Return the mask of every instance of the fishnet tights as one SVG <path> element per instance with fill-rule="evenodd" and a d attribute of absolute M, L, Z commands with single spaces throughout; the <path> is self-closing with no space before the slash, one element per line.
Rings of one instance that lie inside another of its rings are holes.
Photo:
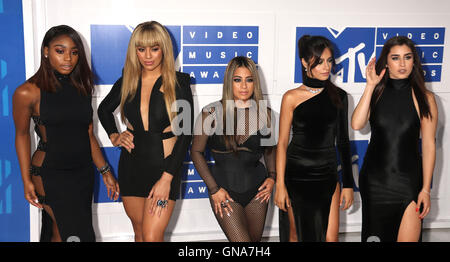
<path fill-rule="evenodd" d="M 265 200 L 262 204 L 259 200 L 252 199 L 248 205 L 244 207 L 240 204 L 236 202 L 230 202 L 229 204 L 233 210 L 230 214 L 230 216 L 227 215 L 226 211 L 222 210 L 223 218 L 221 218 L 219 213 L 215 214 L 215 216 L 221 228 L 230 242 L 260 242 L 264 228 L 268 205 L 268 204 Z M 214 213 L 214 202 L 210 196 L 211 207 Z"/>

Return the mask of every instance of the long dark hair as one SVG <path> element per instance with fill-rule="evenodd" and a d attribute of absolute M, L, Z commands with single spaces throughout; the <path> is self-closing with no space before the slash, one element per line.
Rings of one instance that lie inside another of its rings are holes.
<path fill-rule="evenodd" d="M 427 90 L 425 84 L 424 75 L 420 59 L 415 47 L 414 42 L 407 37 L 403 36 L 396 36 L 389 39 L 384 45 L 375 67 L 376 73 L 379 74 L 385 68 L 386 68 L 386 72 L 382 79 L 375 88 L 371 99 L 370 108 L 373 109 L 381 96 L 389 78 L 389 72 L 386 67 L 387 63 L 388 55 L 392 47 L 405 45 L 408 46 L 413 54 L 414 63 L 413 64 L 413 69 L 411 73 L 408 78 L 413 89 L 414 94 L 418 102 L 420 118 L 427 117 L 431 117 L 430 107 L 426 98 L 426 94 Z"/>
<path fill-rule="evenodd" d="M 334 49 L 333 45 L 330 40 L 322 36 L 316 36 L 304 35 L 298 40 L 298 44 L 299 56 L 300 60 L 304 59 L 309 66 L 308 70 L 315 68 L 319 64 L 321 55 L 326 48 L 330 50 L 332 58 L 332 67 L 334 68 L 335 64 Z M 338 87 L 331 82 L 329 78 L 325 82 L 325 86 L 329 96 L 335 106 L 339 108 L 342 107 L 342 103 L 340 97 L 338 93 Z M 306 69 L 301 62 L 302 68 L 302 76 L 304 80 L 307 76 Z"/>
<path fill-rule="evenodd" d="M 223 136 L 226 148 L 233 151 L 233 152 L 237 152 L 237 147 L 238 135 L 236 134 L 237 128 L 237 109 L 234 107 L 227 107 L 227 101 L 231 101 L 234 100 L 233 89 L 233 77 L 234 73 L 237 68 L 242 67 L 247 68 L 251 72 L 253 79 L 253 83 L 254 89 L 253 94 L 251 99 L 255 101 L 257 109 L 257 116 L 259 120 L 259 104 L 263 97 L 258 71 L 256 65 L 252 59 L 242 56 L 237 56 L 230 60 L 227 66 L 224 77 L 223 89 L 221 102 L 223 107 L 223 115 L 221 116 L 223 120 L 223 128 L 224 136 Z M 234 128 L 235 134 L 226 134 L 227 126 L 227 116 L 232 116 L 230 115 L 234 115 Z M 270 113 L 269 116 L 260 116 L 263 117 L 270 117 Z M 267 120 L 270 121 L 270 118 Z"/>
<path fill-rule="evenodd" d="M 50 64 L 49 59 L 45 57 L 44 52 L 45 47 L 49 48 L 52 41 L 56 38 L 64 35 L 70 37 L 78 49 L 78 61 L 70 75 L 70 79 L 72 83 L 82 95 L 91 95 L 93 90 L 93 74 L 88 64 L 83 43 L 78 33 L 72 28 L 66 25 L 59 25 L 51 28 L 47 31 L 42 42 L 41 49 L 41 60 L 39 70 L 27 81 L 34 84 L 40 89 L 48 92 L 52 92 L 56 91 L 56 87 L 60 85 L 55 76 L 54 70 Z"/>

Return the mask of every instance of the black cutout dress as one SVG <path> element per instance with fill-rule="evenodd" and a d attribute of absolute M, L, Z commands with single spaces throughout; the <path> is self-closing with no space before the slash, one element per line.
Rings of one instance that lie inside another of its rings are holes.
<path fill-rule="evenodd" d="M 72 84 L 68 75 L 62 75 L 54 72 L 60 84 L 56 92 L 48 92 L 41 90 L 40 109 L 40 117 L 45 130 L 47 139 L 45 151 L 45 158 L 40 169 L 40 174 L 42 178 L 45 192 L 45 203 L 51 207 L 54 214 L 62 241 L 76 242 L 81 241 L 96 241 L 92 223 L 92 202 L 94 183 L 94 173 L 88 129 L 92 121 L 91 95 L 82 95 Z"/>
<path fill-rule="evenodd" d="M 420 121 L 413 101 L 411 87 L 408 79 L 393 80 L 389 79 L 380 98 L 371 112 L 370 118 L 371 132 L 371 137 L 361 170 L 359 179 L 360 191 L 362 199 L 362 242 L 397 241 L 399 227 L 405 210 L 410 203 L 414 201 L 417 203 L 417 197 L 422 187 L 422 163 L 419 151 Z"/>
<path fill-rule="evenodd" d="M 186 124 L 189 128 L 188 132 L 184 132 L 177 136 L 177 139 L 170 155 L 164 158 L 163 140 L 176 136 L 171 132 L 162 133 L 170 124 L 169 117 L 166 110 L 164 95 L 160 90 L 162 83 L 162 76 L 158 78 L 153 87 L 150 97 L 148 118 L 148 132 L 144 128 L 140 111 L 141 91 L 141 81 L 139 81 L 136 93 L 133 99 L 124 105 L 124 114 L 134 130 L 127 129 L 134 135 L 134 142 L 135 147 L 130 153 L 122 147 L 119 163 L 118 174 L 118 180 L 122 196 L 148 197 L 153 186 L 160 178 L 163 172 L 173 175 L 170 192 L 169 199 L 175 200 L 179 197 L 181 178 L 181 167 L 185 158 L 192 138 L 193 116 L 193 99 L 190 84 L 190 78 L 188 74 L 176 72 L 177 82 L 176 89 L 176 99 L 186 102 L 190 108 L 182 107 L 180 114 L 187 114 L 190 118 L 190 123 L 180 123 L 180 129 Z M 98 117 L 107 134 L 118 133 L 113 113 L 120 104 L 122 83 L 121 77 L 113 86 L 110 92 L 101 103 L 98 109 Z M 183 112 L 183 110 L 190 110 L 190 112 Z"/>

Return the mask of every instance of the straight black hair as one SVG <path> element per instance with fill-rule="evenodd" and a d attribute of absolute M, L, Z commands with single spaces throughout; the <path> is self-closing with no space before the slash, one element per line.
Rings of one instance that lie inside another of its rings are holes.
<path fill-rule="evenodd" d="M 310 70 L 314 68 L 319 64 L 321 56 L 325 49 L 327 48 L 330 50 L 332 58 L 332 66 L 334 69 L 335 63 L 334 52 L 334 48 L 332 42 L 328 39 L 322 36 L 316 36 L 304 35 L 299 39 L 298 44 L 299 56 L 300 60 L 304 59 L 308 65 L 308 68 L 305 68 L 302 62 L 302 76 L 304 80 L 307 75 L 306 69 Z M 329 78 L 325 82 L 326 89 L 331 100 L 336 107 L 341 108 L 342 104 L 338 91 L 338 87 L 331 82 Z"/>

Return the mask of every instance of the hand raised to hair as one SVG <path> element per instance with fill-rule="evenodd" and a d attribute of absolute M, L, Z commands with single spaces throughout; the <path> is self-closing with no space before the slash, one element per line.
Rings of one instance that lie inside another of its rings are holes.
<path fill-rule="evenodd" d="M 376 60 L 375 56 L 374 58 L 373 57 L 369 62 L 369 63 L 366 68 L 366 78 L 367 86 L 375 87 L 381 80 L 383 77 L 386 71 L 386 68 L 385 68 L 381 71 L 379 75 L 376 74 L 375 64 Z"/>

